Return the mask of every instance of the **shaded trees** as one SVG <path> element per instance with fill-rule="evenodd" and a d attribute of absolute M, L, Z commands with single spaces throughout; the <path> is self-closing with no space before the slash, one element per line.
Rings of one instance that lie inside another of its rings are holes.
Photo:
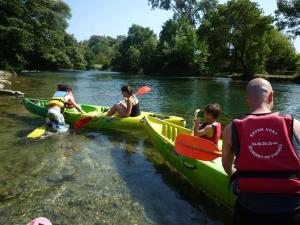
<path fill-rule="evenodd" d="M 284 35 L 277 30 L 275 29 L 271 29 L 273 30 L 268 31 L 266 40 L 268 45 L 269 50 L 269 54 L 267 58 L 265 68 L 267 72 L 271 74 L 276 73 L 280 73 L 280 71 L 286 72 L 286 71 L 290 72 L 291 71 L 296 71 L 297 67 L 298 57 L 294 48 L 290 40 Z"/>
<path fill-rule="evenodd" d="M 152 61 L 154 57 L 154 54 L 157 43 L 157 38 L 153 31 L 148 28 L 145 28 L 138 25 L 132 25 L 129 29 L 127 37 L 119 44 L 116 55 L 113 61 L 114 67 L 115 69 L 127 72 L 136 72 L 141 73 L 145 71 L 148 71 L 153 69 Z"/>
<path fill-rule="evenodd" d="M 24 14 L 25 14 L 26 10 L 20 0 L 12 0 L 10 1 L 0 0 L 0 57 L 0 68 L 12 69 L 15 68 L 22 69 L 23 65 L 27 63 L 27 54 L 32 51 L 33 45 L 31 41 L 33 35 L 31 31 L 32 26 L 22 19 Z"/>
<path fill-rule="evenodd" d="M 207 47 L 205 43 L 199 40 L 195 28 L 189 22 L 188 20 L 183 19 L 181 20 L 168 20 L 163 26 L 163 28 L 160 34 L 159 43 L 157 49 L 159 61 L 159 67 L 162 72 L 170 74 L 202 73 L 206 71 L 206 64 L 208 52 L 207 51 Z"/>
<path fill-rule="evenodd" d="M 272 19 L 270 16 L 264 16 L 256 3 L 252 2 L 249 0 L 230 0 L 225 4 L 219 5 L 213 10 L 209 14 L 202 22 L 199 28 L 198 33 L 201 39 L 206 40 L 209 46 L 209 65 L 213 72 L 237 72 L 242 71 L 244 79 L 251 79 L 254 75 L 255 72 L 262 71 L 268 54 L 268 48 L 266 38 L 266 34 L 273 26 L 271 25 Z"/>
<path fill-rule="evenodd" d="M 25 1 L 19 0 L 14 0 L 8 1 L 0 0 L 0 46 L 1 50 L 0 57 L 0 67 L 2 68 L 19 70 L 24 69 L 31 69 L 46 70 L 44 69 L 56 70 L 62 68 L 84 68 L 86 63 L 83 57 L 81 48 L 73 37 L 66 33 L 67 21 L 71 16 L 70 9 L 67 4 L 59 0 L 29 0 Z"/>

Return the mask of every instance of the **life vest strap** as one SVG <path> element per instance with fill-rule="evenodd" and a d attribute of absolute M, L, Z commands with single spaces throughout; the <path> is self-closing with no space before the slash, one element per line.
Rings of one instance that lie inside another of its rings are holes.
<path fill-rule="evenodd" d="M 238 179 L 239 178 L 268 178 L 272 179 L 276 178 L 281 179 L 300 179 L 300 170 L 298 171 L 235 171 L 230 178 L 229 185 L 228 184 L 229 188 L 230 188 L 234 180 Z"/>
<path fill-rule="evenodd" d="M 233 173 L 230 180 L 232 181 L 237 178 L 268 178 L 291 179 L 300 179 L 300 171 L 237 171 Z"/>

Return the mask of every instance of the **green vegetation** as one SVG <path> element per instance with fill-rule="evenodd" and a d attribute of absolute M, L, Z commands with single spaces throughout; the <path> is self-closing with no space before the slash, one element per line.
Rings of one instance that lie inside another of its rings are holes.
<path fill-rule="evenodd" d="M 67 21 L 71 16 L 70 9 L 67 4 L 59 0 L 14 0 L 8 1 L 0 0 L 0 69 L 15 71 L 26 69 L 31 70 L 86 69 L 109 69 L 124 72 L 179 75 L 241 74 L 243 79 L 250 79 L 257 74 L 280 74 L 284 76 L 297 76 L 300 63 L 300 58 L 288 36 L 284 35 L 280 30 L 286 28 L 294 35 L 299 35 L 300 13 L 300 0 L 279 0 L 275 18 L 264 14 L 257 3 L 247 0 L 230 0 L 222 5 L 216 0 L 147 0 L 153 9 L 157 8 L 174 11 L 173 18 L 165 22 L 158 37 L 151 29 L 134 24 L 129 29 L 127 35 L 114 38 L 107 36 L 92 36 L 87 40 L 79 42 L 71 35 L 66 33 Z M 277 28 L 272 24 L 276 20 Z"/>
<path fill-rule="evenodd" d="M 288 31 L 297 36 L 300 35 L 300 31 L 299 27 L 300 23 L 300 13 L 299 15 L 300 9 L 300 0 L 277 0 L 277 4 L 278 10 L 276 10 L 276 18 L 277 22 L 276 24 L 279 29 L 288 29 Z"/>
<path fill-rule="evenodd" d="M 150 71 L 154 69 L 151 63 L 154 57 L 156 45 L 157 45 L 157 40 L 156 36 L 153 31 L 148 28 L 144 28 L 140 26 L 136 25 L 132 25 L 129 29 L 127 37 L 118 45 L 116 54 L 113 63 L 114 69 L 126 72 L 136 72 L 140 73 L 144 71 Z"/>
<path fill-rule="evenodd" d="M 55 70 L 61 68 L 68 68 L 81 69 L 85 68 L 86 62 L 82 54 L 83 50 L 74 37 L 66 33 L 67 24 L 66 20 L 71 16 L 69 6 L 62 1 L 48 0 L 30 0 L 26 1 L 18 0 L 9 0 L 11 1 L 0 0 L 0 68 L 11 70 L 31 69 L 44 70 Z"/>

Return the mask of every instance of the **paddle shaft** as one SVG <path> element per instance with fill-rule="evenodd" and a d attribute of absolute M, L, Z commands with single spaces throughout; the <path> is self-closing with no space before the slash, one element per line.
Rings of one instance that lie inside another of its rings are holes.
<path fill-rule="evenodd" d="M 194 120 L 196 120 L 198 116 L 198 114 L 201 110 L 200 109 L 196 109 L 194 113 Z M 195 127 L 195 123 L 194 122 L 192 129 L 192 133 L 193 137 L 195 132 L 194 131 Z"/>

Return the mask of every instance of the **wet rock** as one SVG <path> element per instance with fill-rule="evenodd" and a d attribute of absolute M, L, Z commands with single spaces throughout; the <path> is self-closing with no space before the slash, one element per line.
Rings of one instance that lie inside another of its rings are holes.
<path fill-rule="evenodd" d="M 9 77 L 17 75 L 15 72 L 9 72 L 4 70 L 0 70 L 0 77 Z"/>
<path fill-rule="evenodd" d="M 4 89 L 0 89 L 0 95 L 5 95 L 20 96 L 24 96 L 24 93 L 19 91 L 8 90 Z"/>

